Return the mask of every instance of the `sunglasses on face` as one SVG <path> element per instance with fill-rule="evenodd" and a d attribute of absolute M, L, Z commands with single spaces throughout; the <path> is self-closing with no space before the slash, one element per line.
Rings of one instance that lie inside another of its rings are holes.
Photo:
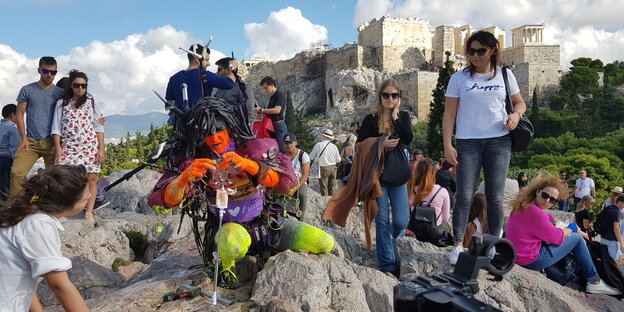
<path fill-rule="evenodd" d="M 50 70 L 41 68 L 41 70 L 40 68 L 42 74 L 46 75 L 50 75 L 54 76 L 56 75 L 58 71 L 56 70 Z"/>
<path fill-rule="evenodd" d="M 547 193 L 542 190 L 541 193 L 541 198 L 547 200 L 552 204 L 554 204 L 558 202 L 558 199 L 551 196 Z"/>
<path fill-rule="evenodd" d="M 392 99 L 396 99 L 400 98 L 400 94 L 398 93 L 390 93 L 382 92 L 381 95 L 382 98 L 385 99 L 389 99 L 391 97 Z"/>
<path fill-rule="evenodd" d="M 472 56 L 476 53 L 477 55 L 481 56 L 485 55 L 488 49 L 486 48 L 472 49 L 474 48 L 469 48 L 467 49 L 468 55 Z"/>
<path fill-rule="evenodd" d="M 78 83 L 72 83 L 72 87 L 77 89 L 82 88 L 82 89 L 86 89 L 88 85 L 87 83 L 82 84 Z"/>

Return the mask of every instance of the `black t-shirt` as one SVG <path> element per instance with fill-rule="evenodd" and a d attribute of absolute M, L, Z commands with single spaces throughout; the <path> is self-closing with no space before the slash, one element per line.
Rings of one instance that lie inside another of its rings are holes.
<path fill-rule="evenodd" d="M 591 217 L 588 209 L 584 209 L 580 211 L 575 213 L 575 217 L 576 223 L 581 231 L 586 232 L 586 230 L 587 229 L 583 228 L 583 220 L 586 219 L 590 222 L 591 222 Z"/>
<path fill-rule="evenodd" d="M 619 214 L 620 214 L 618 207 L 614 205 L 610 205 L 604 210 L 602 218 L 603 222 L 603 226 L 605 226 L 606 234 L 600 236 L 604 239 L 612 241 L 617 241 L 613 227 L 613 222 L 620 222 Z"/>
<path fill-rule="evenodd" d="M 275 122 L 284 121 L 284 112 L 286 108 L 286 100 L 284 94 L 280 91 L 278 90 L 273 93 L 267 106 L 267 108 L 273 108 L 277 106 L 281 107 L 280 113 L 278 114 L 270 114 L 268 115 L 274 123 Z"/>
<path fill-rule="evenodd" d="M 393 134 L 397 134 L 402 144 L 408 145 L 412 142 L 413 138 L 413 133 L 411 125 L 411 121 L 410 117 L 408 113 L 404 111 L 400 111 L 399 114 L 398 119 L 394 121 L 393 126 L 394 126 L 394 130 Z M 358 133 L 357 142 L 361 142 L 370 137 L 377 137 L 381 136 L 378 126 L 377 121 L 377 117 L 373 114 L 368 114 L 364 119 L 361 125 Z"/>

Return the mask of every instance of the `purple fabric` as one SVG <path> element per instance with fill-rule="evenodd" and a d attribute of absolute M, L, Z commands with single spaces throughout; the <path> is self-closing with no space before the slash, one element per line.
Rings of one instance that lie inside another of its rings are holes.
<path fill-rule="evenodd" d="M 227 209 L 226 208 L 223 220 L 224 223 L 230 222 L 241 223 L 251 221 L 261 214 L 263 206 L 264 195 L 262 191 L 258 190 L 255 192 L 239 198 L 230 198 Z M 212 211 L 215 216 L 219 216 L 219 210 L 215 205 L 210 205 Z"/>

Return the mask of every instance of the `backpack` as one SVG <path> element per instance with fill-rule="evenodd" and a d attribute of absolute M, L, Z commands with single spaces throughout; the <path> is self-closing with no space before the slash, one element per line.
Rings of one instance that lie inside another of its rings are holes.
<path fill-rule="evenodd" d="M 419 241 L 428 242 L 440 247 L 448 246 L 453 244 L 453 240 L 451 234 L 447 231 L 443 225 L 437 225 L 437 221 L 441 215 L 435 216 L 435 208 L 430 206 L 431 203 L 443 187 L 439 187 L 427 204 L 420 203 L 422 205 L 415 206 L 410 215 L 409 223 L 407 228 L 414 233 L 416 237 Z"/>
<path fill-rule="evenodd" d="M 606 223 L 610 223 L 605 220 L 606 216 L 605 212 L 610 209 L 609 206 L 602 210 L 598 215 L 596 219 L 596 222 L 594 222 L 593 227 L 596 233 L 602 236 L 608 233 L 613 230 L 613 227 Z"/>
<path fill-rule="evenodd" d="M 609 254 L 607 246 L 594 241 L 587 241 L 587 246 L 594 265 L 601 279 L 607 284 L 623 292 L 624 294 L 624 277 L 617 264 L 611 257 Z M 616 298 L 622 299 L 624 295 L 620 295 Z"/>
<path fill-rule="evenodd" d="M 565 285 L 571 282 L 575 281 L 575 277 L 580 277 L 580 269 L 574 258 L 574 256 L 570 253 L 564 257 L 560 260 L 554 264 L 546 268 L 544 268 L 544 272 L 548 278 L 560 284 L 561 285 Z M 582 285 L 583 281 L 576 279 L 577 284 Z M 548 248 L 548 246 L 544 246 L 541 248 Z"/>

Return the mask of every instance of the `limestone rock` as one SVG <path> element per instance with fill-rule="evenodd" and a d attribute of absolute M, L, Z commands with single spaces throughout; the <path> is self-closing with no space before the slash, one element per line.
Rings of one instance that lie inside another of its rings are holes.
<path fill-rule="evenodd" d="M 122 182 L 114 187 L 105 194 L 106 198 L 111 204 L 111 208 L 118 212 L 131 211 L 144 214 L 154 214 L 153 210 L 147 205 L 147 196 L 151 193 L 152 189 L 162 174 L 156 171 L 148 169 L 143 169 L 128 180 Z M 131 170 L 123 170 L 113 173 L 105 178 L 112 183 Z"/>

